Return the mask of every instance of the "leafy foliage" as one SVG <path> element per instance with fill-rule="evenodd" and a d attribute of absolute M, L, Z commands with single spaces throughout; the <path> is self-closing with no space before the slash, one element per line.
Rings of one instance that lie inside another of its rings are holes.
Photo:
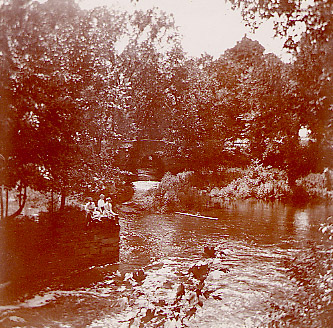
<path fill-rule="evenodd" d="M 242 176 L 231 181 L 227 186 L 220 188 L 216 187 L 211 190 L 210 195 L 213 198 L 220 198 L 224 200 L 245 199 L 251 197 L 264 200 L 283 199 L 287 198 L 292 193 L 287 182 L 287 176 L 285 172 L 275 169 L 263 166 L 262 164 L 254 163 L 251 166 L 244 170 Z"/>
<path fill-rule="evenodd" d="M 275 19 L 278 32 L 286 35 L 299 22 L 304 23 L 306 33 L 298 40 L 294 63 L 286 64 L 271 54 L 265 54 L 265 49 L 257 42 L 245 37 L 216 60 L 206 54 L 198 58 L 187 58 L 180 45 L 180 38 L 173 17 L 157 10 L 136 11 L 131 14 L 100 8 L 82 11 L 74 0 L 49 1 L 42 3 L 26 0 L 10 0 L 0 6 L 0 68 L 3 78 L 0 82 L 0 124 L 1 184 L 9 188 L 29 186 L 39 190 L 53 190 L 64 198 L 71 193 L 94 191 L 118 184 L 123 178 L 116 159 L 122 144 L 126 140 L 157 139 L 172 143 L 167 155 L 180 163 L 179 170 L 217 170 L 221 166 L 247 166 L 252 159 L 286 172 L 290 186 L 295 189 L 297 179 L 329 165 L 332 154 L 331 111 L 332 98 L 331 59 L 331 18 L 327 15 L 330 5 L 322 0 L 306 6 L 300 1 L 251 1 L 232 0 L 233 5 L 242 7 L 245 19 L 253 23 L 257 16 Z M 298 134 L 300 128 L 307 128 L 310 133 L 308 144 L 302 144 Z M 261 197 L 270 197 L 271 187 L 267 186 Z M 134 159 L 133 165 L 124 169 L 137 169 Z"/>
<path fill-rule="evenodd" d="M 110 11 L 105 8 L 97 8 L 91 11 L 84 11 L 72 0 L 39 2 L 13 0 L 2 5 L 0 26 L 2 31 L 0 56 L 2 75 L 6 78 L 1 81 L 1 126 L 4 132 L 0 138 L 0 153 L 4 160 L 1 175 L 1 183 L 12 189 L 18 182 L 40 190 L 52 190 L 62 194 L 64 204 L 65 196 L 73 192 L 81 192 L 85 187 L 96 188 L 92 186 L 97 178 L 102 189 L 106 188 L 105 184 L 114 182 L 120 174 L 118 170 L 112 168 L 118 140 L 145 128 L 147 121 L 140 123 L 142 114 L 149 118 L 153 107 L 138 108 L 138 101 L 147 104 L 142 95 L 139 86 L 148 79 L 142 73 L 153 74 L 151 80 L 160 81 L 156 77 L 161 66 L 161 56 L 156 50 L 154 44 L 161 42 L 162 34 L 168 34 L 173 24 L 167 16 L 153 12 L 136 12 L 130 17 L 125 13 Z M 129 42 L 121 56 L 116 50 L 116 44 L 128 36 Z M 154 95 L 164 93 L 153 89 L 151 83 L 147 83 L 148 96 L 155 101 Z M 149 37 L 141 41 L 148 29 L 150 29 Z M 135 120 L 127 120 L 135 112 Z M 140 72 L 138 62 L 142 63 L 142 71 Z M 134 96 L 133 91 L 139 92 L 138 97 Z M 143 56 L 134 57 L 142 51 Z M 164 86 L 156 82 L 157 87 Z M 148 61 L 151 65 L 147 70 Z M 112 169 L 107 173 L 107 167 Z M 147 62 L 147 56 L 151 57 Z"/>
<path fill-rule="evenodd" d="M 149 191 L 136 200 L 137 204 L 142 208 L 148 211 L 155 211 L 164 213 L 167 212 L 188 209 L 193 210 L 197 210 L 207 205 L 208 197 L 193 185 L 193 172 L 187 171 L 173 175 L 169 172 L 165 174 L 158 186 L 158 187 Z"/>
<path fill-rule="evenodd" d="M 281 120 L 275 119 L 275 122 L 270 119 L 266 122 L 274 127 L 276 123 L 281 124 L 285 123 L 286 131 L 272 129 L 273 133 L 280 132 L 276 140 L 283 148 L 276 143 L 271 146 L 274 154 L 286 154 L 283 165 L 287 170 L 290 180 L 295 180 L 297 175 L 305 175 L 309 172 L 297 172 L 310 163 L 309 158 L 314 165 L 309 171 L 320 169 L 320 165 L 328 165 L 332 157 L 331 147 L 332 143 L 331 129 L 332 113 L 332 98 L 330 90 L 332 89 L 332 17 L 331 13 L 332 5 L 331 1 L 321 0 L 312 2 L 302 1 L 276 0 L 272 1 L 260 0 L 253 1 L 243 0 L 230 0 L 233 6 L 241 8 L 244 20 L 256 29 L 260 21 L 270 19 L 274 22 L 276 33 L 286 38 L 285 48 L 292 49 L 296 61 L 288 67 L 287 78 L 281 79 L 280 90 L 277 94 L 278 98 L 266 104 L 273 107 L 278 106 L 275 117 L 279 116 Z M 313 144 L 311 149 L 312 155 L 300 147 L 297 141 L 297 131 L 302 125 L 310 130 Z M 292 160 L 290 149 L 295 149 L 294 153 L 301 153 L 302 160 Z M 268 88 L 268 96 L 273 95 L 272 89 Z M 266 103 L 266 97 L 262 91 L 259 91 Z M 301 164 L 304 159 L 307 165 Z M 265 113 L 265 109 L 259 113 Z M 287 70 L 283 67 L 282 72 Z M 263 115 L 264 120 L 268 117 Z M 318 158 L 322 159 L 321 163 Z"/>
<path fill-rule="evenodd" d="M 331 202 L 333 199 L 333 192 L 327 188 L 326 181 L 324 174 L 314 173 L 312 173 L 308 175 L 297 180 L 297 186 L 306 192 L 307 196 L 307 198 L 311 200 L 312 201 L 327 202 Z"/>
<path fill-rule="evenodd" d="M 235 7 L 241 8 L 242 14 L 247 24 L 251 26 L 255 29 L 259 26 L 261 20 L 273 19 L 276 32 L 276 35 L 286 36 L 287 40 L 285 46 L 291 48 L 295 48 L 297 42 L 300 38 L 299 31 L 305 35 L 311 42 L 315 43 L 322 40 L 327 41 L 332 35 L 332 17 L 331 13 L 332 7 L 332 2 L 325 0 L 312 1 L 294 0 L 227 0 Z"/>

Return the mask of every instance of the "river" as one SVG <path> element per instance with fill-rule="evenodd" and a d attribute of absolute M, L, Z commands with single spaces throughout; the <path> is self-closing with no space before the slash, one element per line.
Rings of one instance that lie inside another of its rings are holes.
<path fill-rule="evenodd" d="M 321 205 L 297 208 L 279 203 L 269 203 L 254 201 L 239 201 L 227 205 L 222 209 L 201 213 L 217 220 L 192 217 L 178 214 L 163 215 L 129 216 L 120 220 L 121 234 L 120 261 L 116 264 L 96 267 L 64 277 L 31 295 L 23 295 L 19 300 L 0 306 L 0 327 L 82 328 L 141 327 L 174 327 L 264 327 L 279 319 L 277 312 L 288 312 L 288 307 L 297 306 L 296 301 L 299 288 L 288 272 L 288 263 L 298 254 L 321 242 L 320 224 L 333 214 L 333 207 Z M 207 274 L 201 281 L 188 271 L 195 266 L 208 268 Z M 215 248 L 216 256 L 211 258 L 205 256 L 204 250 L 206 246 Z M 143 269 L 144 278 L 135 280 L 132 273 Z M 177 298 L 181 285 L 186 290 Z M 296 319 L 291 327 L 298 327 Z"/>

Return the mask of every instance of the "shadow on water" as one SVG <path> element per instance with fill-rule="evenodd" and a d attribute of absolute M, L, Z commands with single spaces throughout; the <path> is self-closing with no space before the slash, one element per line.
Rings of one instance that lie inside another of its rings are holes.
<path fill-rule="evenodd" d="M 106 220 L 88 227 L 84 224 L 75 226 L 66 226 L 45 225 L 33 222 L 1 224 L 0 228 L 1 242 L 0 255 L 1 259 L 0 280 L 0 305 L 10 301 L 31 295 L 51 284 L 62 284 L 71 289 L 81 287 L 94 282 L 98 279 L 102 279 L 102 273 L 98 270 L 89 270 L 90 267 L 103 265 L 118 262 L 119 256 L 119 223 Z M 74 278 L 80 276 L 79 280 Z"/>

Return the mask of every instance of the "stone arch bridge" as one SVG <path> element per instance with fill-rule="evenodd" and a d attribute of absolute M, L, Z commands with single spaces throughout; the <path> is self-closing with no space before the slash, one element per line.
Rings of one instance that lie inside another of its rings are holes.
<path fill-rule="evenodd" d="M 154 176 L 157 178 L 161 178 L 166 171 L 173 171 L 174 161 L 170 156 L 170 152 L 176 147 L 175 143 L 163 140 L 149 139 L 140 139 L 138 140 L 129 140 L 123 141 L 119 146 L 119 157 L 121 164 L 120 166 L 125 168 L 130 171 L 137 173 L 141 171 L 149 171 L 149 174 Z"/>

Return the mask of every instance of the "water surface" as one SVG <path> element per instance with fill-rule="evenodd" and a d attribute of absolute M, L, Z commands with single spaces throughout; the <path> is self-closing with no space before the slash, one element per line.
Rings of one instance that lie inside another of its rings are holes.
<path fill-rule="evenodd" d="M 268 322 L 275 308 L 286 306 L 286 300 L 298 292 L 297 286 L 290 278 L 287 272 L 286 262 L 313 245 L 322 243 L 318 227 L 329 216 L 333 214 L 333 206 L 317 206 L 298 208 L 277 203 L 270 203 L 247 201 L 233 203 L 220 210 L 214 210 L 200 214 L 216 218 L 217 220 L 202 219 L 181 215 L 162 215 L 130 216 L 121 219 L 121 237 L 120 260 L 118 264 L 92 268 L 62 278 L 36 293 L 1 307 L 0 325 L 4 327 L 130 327 L 138 327 L 148 309 L 159 309 L 164 316 L 170 318 L 163 326 L 177 326 L 174 304 L 178 287 L 183 283 L 187 293 L 179 302 L 180 311 L 178 317 L 185 318 L 184 323 L 191 327 L 257 327 Z M 188 272 L 192 265 L 209 264 L 209 274 L 205 280 L 203 289 L 211 296 L 202 299 L 202 306 L 196 306 L 192 296 L 200 283 Z M 205 258 L 203 250 L 205 246 L 214 246 L 219 256 L 213 259 Z M 139 283 L 133 280 L 132 273 L 141 268 L 145 271 L 145 279 Z M 192 317 L 186 313 L 195 306 L 197 311 Z M 152 321 L 148 321 L 145 326 L 153 326 Z M 116 269 L 120 276 L 115 275 Z"/>

